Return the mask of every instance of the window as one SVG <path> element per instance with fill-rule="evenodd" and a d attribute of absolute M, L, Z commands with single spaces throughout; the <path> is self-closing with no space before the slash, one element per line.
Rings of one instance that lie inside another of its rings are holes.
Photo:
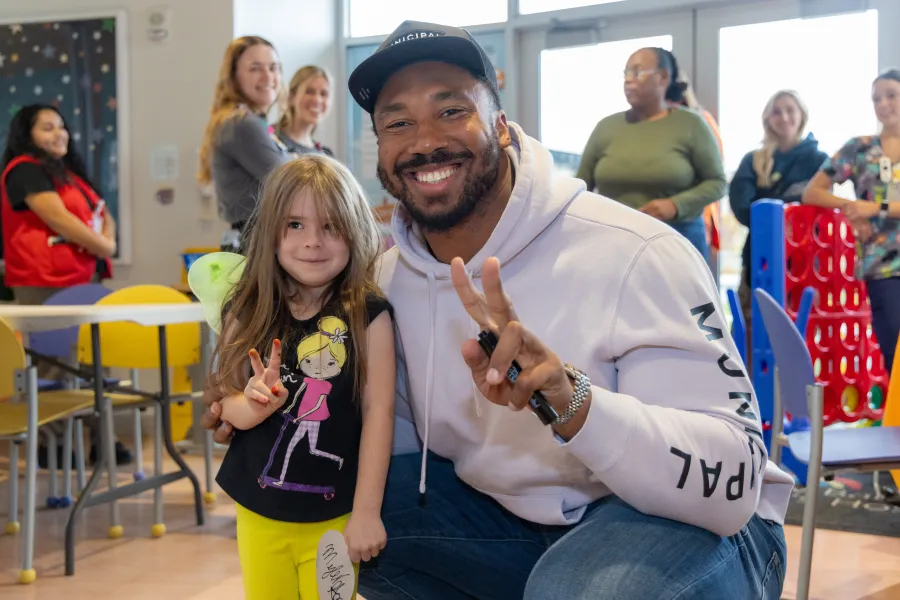
<path fill-rule="evenodd" d="M 807 129 L 818 139 L 820 148 L 828 154 L 835 153 L 850 137 L 875 133 L 877 125 L 871 100 L 871 85 L 878 72 L 878 16 L 876 10 L 861 13 L 815 18 L 789 20 L 723 28 L 720 32 L 719 115 L 724 147 L 726 172 L 733 173 L 746 153 L 758 147 L 763 136 L 761 114 L 769 97 L 780 89 L 797 89 L 809 109 L 810 117 Z M 781 40 L 780 44 L 760 44 L 758 40 Z M 791 50 L 786 53 L 784 45 L 789 43 Z"/>
<path fill-rule="evenodd" d="M 348 0 L 350 37 L 362 37 L 388 34 L 406 20 L 412 20 L 436 23 L 457 27 L 506 22 L 508 15 L 508 0 L 456 0 L 452 2 L 426 2 L 418 0 Z"/>
<path fill-rule="evenodd" d="M 601 43 L 595 45 L 545 50 L 541 53 L 540 88 L 540 132 L 542 143 L 554 152 L 557 167 L 569 173 L 574 163 L 576 170 L 580 156 L 595 125 L 606 116 L 628 109 L 628 105 L 623 92 L 623 73 L 627 60 L 632 53 L 644 47 L 661 47 L 671 50 L 674 37 L 670 35 Z M 589 74 L 584 71 L 584 65 L 591 65 Z"/>
<path fill-rule="evenodd" d="M 519 0 L 519 12 L 522 14 L 530 14 L 572 8 L 611 3 L 625 1 L 623 0 Z"/>

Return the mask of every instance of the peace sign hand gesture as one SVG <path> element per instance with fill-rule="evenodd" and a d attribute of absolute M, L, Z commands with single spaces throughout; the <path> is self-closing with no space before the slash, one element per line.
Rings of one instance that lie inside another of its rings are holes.
<path fill-rule="evenodd" d="M 272 349 L 267 366 L 264 366 L 259 354 L 255 349 L 251 349 L 249 353 L 253 374 L 249 380 L 244 392 L 246 398 L 266 407 L 273 412 L 282 406 L 287 399 L 288 391 L 281 382 L 280 370 L 281 366 L 281 342 L 276 338 L 273 342 Z"/>
<path fill-rule="evenodd" d="M 540 391 L 557 413 L 562 413 L 570 403 L 574 390 L 560 358 L 539 339 L 519 322 L 511 301 L 503 290 L 500 274 L 500 264 L 496 258 L 488 258 L 483 265 L 482 276 L 484 294 L 478 291 L 467 274 L 462 259 L 456 257 L 451 263 L 451 278 L 459 298 L 469 315 L 484 330 L 493 331 L 499 339 L 492 356 L 488 357 L 476 340 L 470 339 L 463 344 L 462 354 L 472 373 L 473 379 L 482 395 L 495 404 L 507 406 L 516 411 L 526 407 L 534 391 Z M 509 381 L 506 375 L 514 359 L 522 370 L 515 383 Z"/>

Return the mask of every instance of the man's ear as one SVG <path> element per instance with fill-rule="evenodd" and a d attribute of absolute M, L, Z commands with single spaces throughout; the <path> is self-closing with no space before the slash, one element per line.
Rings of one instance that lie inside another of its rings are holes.
<path fill-rule="evenodd" d="M 511 144 L 511 135 L 509 129 L 505 112 L 501 109 L 496 112 L 495 119 L 495 128 L 497 132 L 500 146 L 503 149 L 508 148 Z"/>

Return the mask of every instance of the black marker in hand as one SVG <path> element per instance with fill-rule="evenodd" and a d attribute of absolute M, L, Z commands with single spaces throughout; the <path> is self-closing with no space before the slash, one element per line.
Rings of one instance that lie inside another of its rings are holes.
<path fill-rule="evenodd" d="M 540 391 L 533 391 L 528 403 L 532 410 L 544 425 L 550 425 L 557 419 L 558 414 L 555 410 L 549 403 Z M 479 333 L 478 340 L 479 345 L 483 348 L 489 358 L 492 354 L 498 342 L 497 337 L 493 332 L 485 330 Z M 514 384 L 523 369 L 519 365 L 514 359 L 505 377 Z"/>

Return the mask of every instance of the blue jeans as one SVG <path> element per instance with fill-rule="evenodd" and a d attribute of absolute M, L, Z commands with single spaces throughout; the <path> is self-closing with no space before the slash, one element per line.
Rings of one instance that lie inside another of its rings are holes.
<path fill-rule="evenodd" d="M 891 374 L 900 328 L 900 277 L 893 277 L 879 280 L 871 279 L 866 280 L 867 290 L 871 308 L 872 324 L 875 336 L 885 360 L 886 370 Z"/>
<path fill-rule="evenodd" d="M 368 600 L 556 600 L 675 600 L 732 598 L 778 600 L 782 591 L 786 550 L 782 526 L 755 517 L 737 534 L 727 539 L 693 526 L 643 514 L 612 495 L 592 504 L 580 524 L 572 526 L 542 526 L 519 519 L 457 478 L 451 462 L 429 454 L 427 499 L 421 504 L 417 490 L 421 453 L 392 457 L 382 514 L 388 537 L 387 547 L 373 563 L 362 564 L 358 590 Z"/>
<path fill-rule="evenodd" d="M 694 220 L 670 222 L 669 225 L 690 241 L 700 253 L 703 257 L 705 261 L 709 262 L 709 246 L 707 242 L 707 235 L 705 222 L 702 216 Z"/>

